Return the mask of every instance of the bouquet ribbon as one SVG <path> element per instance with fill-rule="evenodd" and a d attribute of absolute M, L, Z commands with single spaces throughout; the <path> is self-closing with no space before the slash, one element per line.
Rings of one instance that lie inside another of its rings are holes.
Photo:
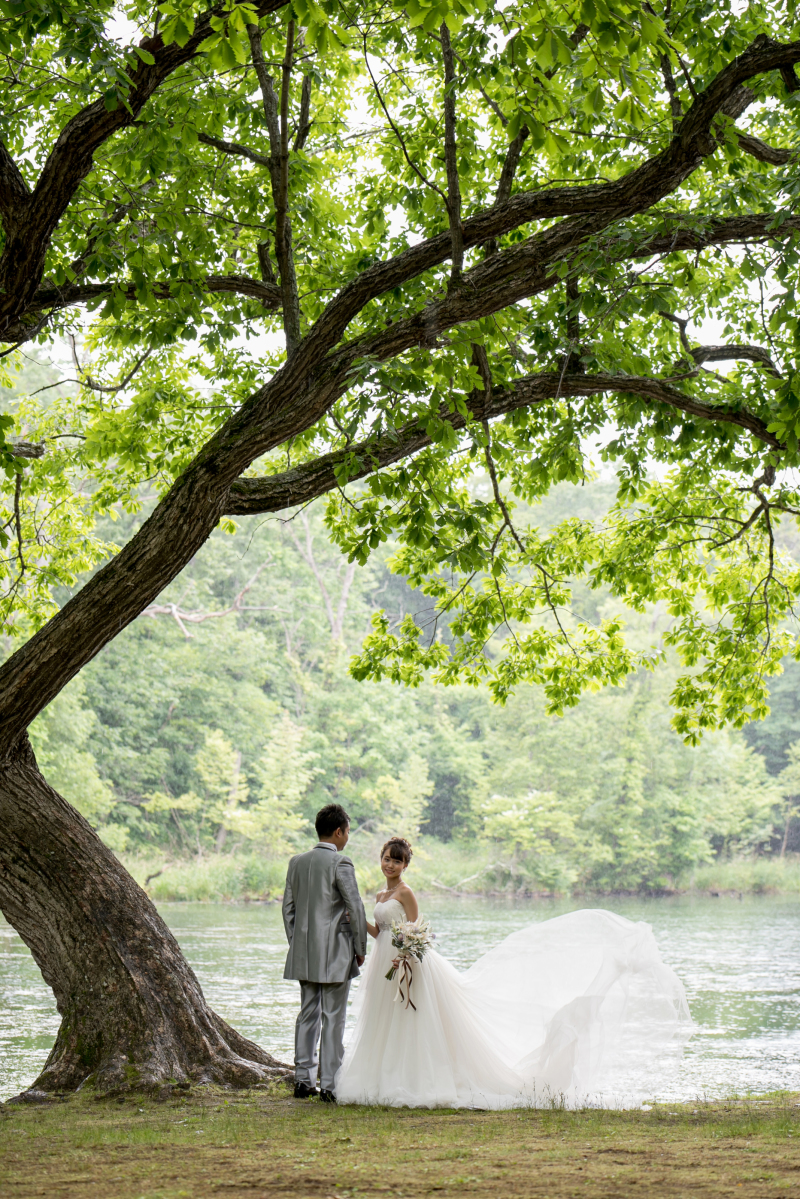
<path fill-rule="evenodd" d="M 397 992 L 395 996 L 394 1002 L 400 1001 L 405 1004 L 406 1009 L 410 1006 L 416 1011 L 416 1007 L 411 998 L 411 988 L 413 981 L 413 971 L 408 957 L 404 956 L 393 960 L 393 971 L 399 971 Z M 402 993 L 404 985 L 406 989 L 406 994 Z"/>

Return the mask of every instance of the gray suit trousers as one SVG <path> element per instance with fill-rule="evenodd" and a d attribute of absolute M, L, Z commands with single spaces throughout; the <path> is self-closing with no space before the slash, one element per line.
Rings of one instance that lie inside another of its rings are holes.
<path fill-rule="evenodd" d="M 323 1090 L 334 1090 L 334 1078 L 343 1058 L 343 1038 L 350 979 L 340 983 L 301 982 L 301 1008 L 296 1022 L 295 1041 L 295 1080 L 316 1087 L 319 1064 L 320 1085 Z"/>

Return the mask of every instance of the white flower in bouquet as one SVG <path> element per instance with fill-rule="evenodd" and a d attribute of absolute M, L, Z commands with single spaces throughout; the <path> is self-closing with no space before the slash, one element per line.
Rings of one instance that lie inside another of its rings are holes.
<path fill-rule="evenodd" d="M 406 1002 L 406 1007 L 410 1006 L 417 1010 L 410 997 L 413 977 L 410 959 L 421 961 L 427 951 L 432 947 L 435 936 L 429 921 L 419 916 L 418 921 L 392 921 L 392 945 L 398 951 L 390 969 L 384 977 L 391 982 L 400 969 L 401 975 L 398 985 L 398 992 L 395 998 Z M 402 985 L 407 986 L 408 998 L 403 994 Z"/>

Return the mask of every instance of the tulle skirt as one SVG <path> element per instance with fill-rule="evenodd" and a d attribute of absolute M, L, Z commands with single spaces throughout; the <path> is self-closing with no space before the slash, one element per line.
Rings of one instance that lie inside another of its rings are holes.
<path fill-rule="evenodd" d="M 681 981 L 661 960 L 651 928 L 603 910 L 581 910 L 518 930 L 461 974 L 436 951 L 429 951 L 421 962 L 412 961 L 411 1007 L 406 984 L 401 1000 L 397 982 L 385 979 L 395 953 L 389 930 L 382 930 L 374 943 L 354 1002 L 356 1020 L 335 1085 L 338 1102 L 412 1107 L 503 1108 L 526 1106 L 578 1105 L 627 1106 L 655 1093 L 664 1070 L 676 1061 L 693 1026 Z"/>

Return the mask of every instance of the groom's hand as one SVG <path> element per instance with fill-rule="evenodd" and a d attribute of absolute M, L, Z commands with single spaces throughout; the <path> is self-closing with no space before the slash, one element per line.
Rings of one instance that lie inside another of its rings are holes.
<path fill-rule="evenodd" d="M 355 959 L 358 967 L 360 968 L 365 962 L 365 957 L 357 954 Z"/>

